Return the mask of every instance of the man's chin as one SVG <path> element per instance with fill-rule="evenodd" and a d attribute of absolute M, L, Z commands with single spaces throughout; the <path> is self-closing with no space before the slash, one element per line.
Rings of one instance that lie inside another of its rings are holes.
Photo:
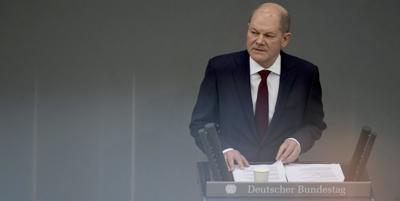
<path fill-rule="evenodd" d="M 269 57 L 269 55 L 267 51 L 263 50 L 257 50 L 253 49 L 251 52 L 251 55 L 253 55 L 253 57 L 258 57 L 256 58 L 264 59 L 268 57 Z"/>
<path fill-rule="evenodd" d="M 256 53 L 252 52 L 251 56 L 255 61 L 259 61 L 266 60 L 268 58 L 268 54 L 264 53 L 266 52 L 262 53 Z"/>

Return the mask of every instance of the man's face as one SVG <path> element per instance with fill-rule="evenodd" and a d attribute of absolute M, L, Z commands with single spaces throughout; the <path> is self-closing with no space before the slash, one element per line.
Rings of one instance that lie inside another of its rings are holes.
<path fill-rule="evenodd" d="M 267 12 L 257 11 L 253 16 L 248 26 L 247 37 L 247 50 L 252 59 L 262 66 L 266 68 L 272 65 L 279 54 L 281 49 L 287 45 L 289 41 L 291 33 L 284 33 L 281 31 L 280 16 L 281 15 Z"/>

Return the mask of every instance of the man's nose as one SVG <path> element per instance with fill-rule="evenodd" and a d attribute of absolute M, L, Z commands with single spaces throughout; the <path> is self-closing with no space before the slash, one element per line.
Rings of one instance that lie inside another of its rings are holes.
<path fill-rule="evenodd" d="M 256 39 L 256 43 L 258 44 L 262 44 L 264 39 L 264 36 L 261 34 L 259 34 Z"/>

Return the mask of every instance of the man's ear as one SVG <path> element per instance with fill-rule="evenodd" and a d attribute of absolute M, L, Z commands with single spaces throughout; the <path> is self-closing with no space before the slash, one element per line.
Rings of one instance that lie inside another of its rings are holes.
<path fill-rule="evenodd" d="M 288 32 L 284 33 L 282 38 L 281 45 L 282 48 L 286 47 L 289 43 L 292 37 L 292 33 L 291 32 Z"/>

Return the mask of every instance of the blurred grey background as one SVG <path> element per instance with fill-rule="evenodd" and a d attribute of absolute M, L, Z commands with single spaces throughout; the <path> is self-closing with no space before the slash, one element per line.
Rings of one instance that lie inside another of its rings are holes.
<path fill-rule="evenodd" d="M 194 162 L 205 159 L 189 135 L 188 125 L 200 82 L 208 59 L 215 55 L 244 49 L 247 23 L 252 9 L 262 1 L 225 0 L 221 1 L 66 1 L 43 1 L 1 0 L 0 8 L 0 201 L 152 201 L 201 200 Z M 393 201 L 400 200 L 398 189 L 400 185 L 399 133 L 400 93 L 398 89 L 400 69 L 396 59 L 400 52 L 399 1 L 343 0 L 330 1 L 310 0 L 278 1 L 286 6 L 292 16 L 292 30 L 294 37 L 286 51 L 315 63 L 320 67 L 326 116 L 328 127 L 322 138 L 311 151 L 302 156 L 302 160 L 327 161 L 337 162 L 350 160 L 361 126 L 369 125 L 379 134 L 369 161 L 368 167 L 377 200 Z"/>

